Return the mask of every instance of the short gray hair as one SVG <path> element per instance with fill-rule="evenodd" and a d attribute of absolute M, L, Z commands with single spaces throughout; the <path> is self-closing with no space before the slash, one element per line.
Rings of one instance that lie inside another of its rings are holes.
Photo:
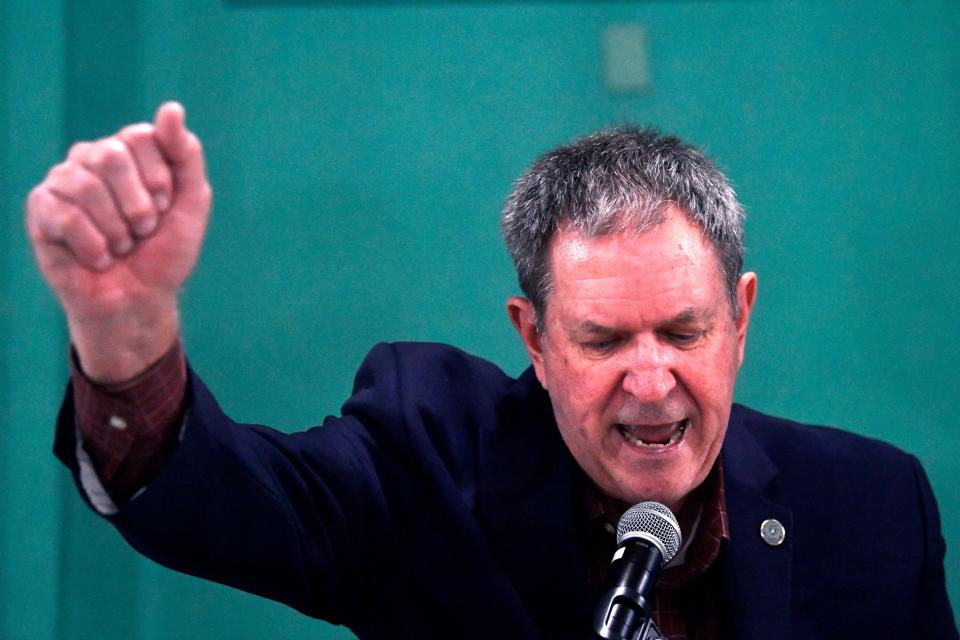
<path fill-rule="evenodd" d="M 727 178 L 702 152 L 675 137 L 662 135 L 654 130 L 626 127 L 599 132 L 548 152 L 517 180 L 503 210 L 501 222 L 503 236 L 516 268 L 520 287 L 534 307 L 538 327 L 542 332 L 544 314 L 551 291 L 551 279 L 547 262 L 549 241 L 563 223 L 593 238 L 631 228 L 641 232 L 661 222 L 663 209 L 670 204 L 678 206 L 705 234 L 717 250 L 724 280 L 734 315 L 739 315 L 735 289 L 742 271 L 744 251 L 743 230 L 744 213 Z"/>

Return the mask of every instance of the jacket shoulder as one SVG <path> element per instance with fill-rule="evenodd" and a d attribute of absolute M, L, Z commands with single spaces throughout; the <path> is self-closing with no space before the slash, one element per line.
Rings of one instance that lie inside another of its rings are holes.
<path fill-rule="evenodd" d="M 424 342 L 396 342 L 392 343 L 379 343 L 372 348 L 360 366 L 355 385 L 364 384 L 365 374 L 390 367 L 409 380 L 425 383 L 423 387 L 407 389 L 412 393 L 420 391 L 433 392 L 440 388 L 465 390 L 464 383 L 480 384 L 486 387 L 501 387 L 512 383 L 513 379 L 505 374 L 498 366 L 487 360 L 447 344 Z"/>
<path fill-rule="evenodd" d="M 447 416 L 486 410 L 509 390 L 515 381 L 493 363 L 452 346 L 436 343 L 399 342 L 395 343 L 380 343 L 374 346 L 361 364 L 355 377 L 352 396 L 344 406 L 344 415 L 356 410 L 358 401 L 373 393 L 389 407 L 396 408 L 403 406 L 410 408 L 431 409 Z"/>
<path fill-rule="evenodd" d="M 357 372 L 352 395 L 343 406 L 341 412 L 344 419 L 357 421 L 383 448 L 391 450 L 414 467 L 434 477 L 438 474 L 457 483 L 467 482 L 474 473 L 481 432 L 499 425 L 499 404 L 517 382 L 490 362 L 451 346 L 433 343 L 380 343 L 370 351 Z"/>
<path fill-rule="evenodd" d="M 741 477 L 752 477 L 758 467 L 770 470 L 766 495 L 775 502 L 791 507 L 796 523 L 797 540 L 839 540 L 856 531 L 883 530 L 885 535 L 860 542 L 860 551 L 875 545 L 887 547 L 892 539 L 916 540 L 922 549 L 919 537 L 926 531 L 939 530 L 939 524 L 928 482 L 919 462 L 915 457 L 886 442 L 830 427 L 811 425 L 769 416 L 738 406 L 729 426 L 742 451 L 750 451 L 750 455 L 741 455 L 735 464 Z M 754 448 L 744 447 L 743 442 L 752 442 Z"/>
<path fill-rule="evenodd" d="M 912 468 L 915 462 L 914 456 L 887 442 L 830 426 L 808 424 L 768 415 L 741 405 L 734 405 L 730 424 L 738 423 L 758 442 L 769 457 L 783 471 L 801 469 L 808 473 L 816 471 L 828 472 L 832 469 L 842 475 L 860 474 L 871 471 L 883 473 L 882 466 L 891 465 L 901 473 Z"/>

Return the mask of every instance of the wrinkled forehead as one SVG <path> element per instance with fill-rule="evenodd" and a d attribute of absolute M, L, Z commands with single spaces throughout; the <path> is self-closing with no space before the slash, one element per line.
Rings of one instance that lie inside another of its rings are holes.
<path fill-rule="evenodd" d="M 624 286 L 651 286 L 655 278 L 658 283 L 669 283 L 673 278 L 689 286 L 696 280 L 709 280 L 711 285 L 723 286 L 721 265 L 718 253 L 706 234 L 677 207 L 669 205 L 660 212 L 659 219 L 644 226 L 627 225 L 600 235 L 594 235 L 571 224 L 564 225 L 551 237 L 547 252 L 547 263 L 554 292 L 559 288 L 592 285 L 599 281 L 616 279 Z"/>

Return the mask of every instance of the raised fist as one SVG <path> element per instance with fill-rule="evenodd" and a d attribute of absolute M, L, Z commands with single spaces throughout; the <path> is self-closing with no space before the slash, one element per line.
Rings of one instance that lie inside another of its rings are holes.
<path fill-rule="evenodd" d="M 42 182 L 29 193 L 26 209 L 26 225 L 41 271 L 65 309 L 72 338 L 85 367 L 93 361 L 93 349 L 104 349 L 112 331 L 120 349 L 132 349 L 122 341 L 150 341 L 152 330 L 164 327 L 155 339 L 169 342 L 169 332 L 177 330 L 177 299 L 180 287 L 194 268 L 210 211 L 211 191 L 206 175 L 203 151 L 198 138 L 185 128 L 183 107 L 171 101 L 160 106 L 153 123 L 133 124 L 104 139 L 74 144 L 65 161 L 53 167 Z M 105 379 L 136 373 L 136 357 L 129 367 L 100 372 Z"/>

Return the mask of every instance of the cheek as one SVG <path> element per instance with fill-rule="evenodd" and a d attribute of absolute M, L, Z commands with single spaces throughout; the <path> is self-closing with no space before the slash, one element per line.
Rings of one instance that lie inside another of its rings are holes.
<path fill-rule="evenodd" d="M 699 386 L 708 396 L 720 399 L 731 396 L 738 370 L 738 348 L 735 332 L 729 332 L 715 343 L 713 348 L 702 354 L 698 361 L 696 374 L 699 382 Z"/>
<path fill-rule="evenodd" d="M 581 438 L 587 438 L 599 422 L 609 395 L 610 376 L 604 372 L 602 364 L 593 362 L 584 362 L 568 357 L 559 357 L 547 364 L 547 375 L 550 386 L 550 393 L 558 421 L 562 421 L 567 430 Z"/>
<path fill-rule="evenodd" d="M 720 448 L 725 433 L 734 391 L 734 385 L 738 368 L 736 362 L 736 347 L 725 341 L 699 361 L 697 367 L 690 372 L 692 376 L 688 381 L 688 389 L 700 412 L 701 428 L 696 434 L 698 446 L 708 458 Z"/>
<path fill-rule="evenodd" d="M 728 368 L 724 366 L 717 366 L 718 362 L 708 366 L 704 366 L 698 373 L 698 383 L 697 388 L 694 392 L 703 410 L 712 410 L 714 404 L 732 397 L 734 373 Z"/>

